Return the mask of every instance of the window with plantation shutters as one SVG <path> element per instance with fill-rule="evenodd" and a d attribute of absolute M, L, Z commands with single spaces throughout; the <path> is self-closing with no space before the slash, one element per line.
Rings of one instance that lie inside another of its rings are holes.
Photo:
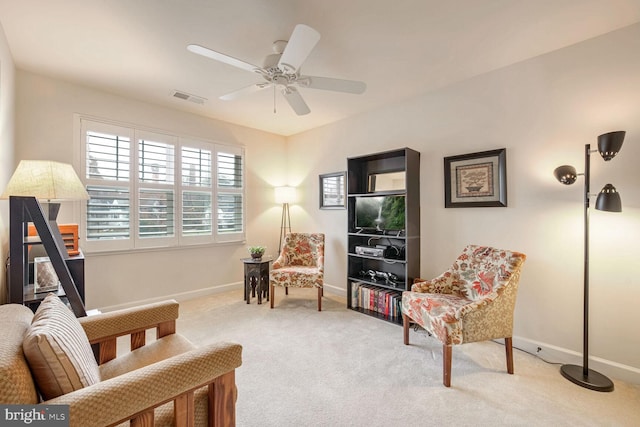
<path fill-rule="evenodd" d="M 131 148 L 133 133 L 130 129 L 122 127 L 103 124 L 96 124 L 91 127 L 83 127 L 84 157 L 84 179 L 90 199 L 86 204 L 84 218 L 85 231 L 84 235 L 87 242 L 99 242 L 109 249 L 123 249 L 128 247 L 131 239 L 131 157 Z"/>
<path fill-rule="evenodd" d="M 176 211 L 177 203 L 175 199 L 175 181 L 176 148 L 178 144 L 178 138 L 174 136 L 137 131 L 135 132 L 137 139 L 137 193 L 137 220 L 136 247 L 151 247 L 172 246 L 176 244 Z"/>
<path fill-rule="evenodd" d="M 87 189 L 90 199 L 87 205 L 87 220 L 86 235 L 87 240 L 107 240 L 130 239 L 130 213 L 129 192 L 127 188 L 107 187 L 88 185 Z"/>
<path fill-rule="evenodd" d="M 182 234 L 186 236 L 205 238 L 213 235 L 213 226 L 214 219 L 212 213 L 213 202 L 212 195 L 212 149 L 187 145 L 183 145 L 181 149 L 181 175 L 183 191 L 182 196 Z"/>
<path fill-rule="evenodd" d="M 243 157 L 240 152 L 226 151 L 218 151 L 217 157 L 217 231 L 220 236 L 231 235 L 243 232 L 244 223 L 243 182 Z"/>
<path fill-rule="evenodd" d="M 90 197 L 82 211 L 83 247 L 87 252 L 169 247 L 244 240 L 244 151 L 241 147 L 207 142 L 78 117 L 81 130 L 83 179 Z"/>

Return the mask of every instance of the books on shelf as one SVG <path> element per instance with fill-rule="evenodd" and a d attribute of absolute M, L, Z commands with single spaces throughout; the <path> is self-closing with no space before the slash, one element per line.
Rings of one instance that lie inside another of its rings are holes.
<path fill-rule="evenodd" d="M 401 310 L 402 292 L 393 290 L 383 289 L 361 282 L 351 282 L 351 307 L 354 309 L 360 309 L 372 311 L 388 319 L 396 322 L 400 322 L 402 317 Z"/>

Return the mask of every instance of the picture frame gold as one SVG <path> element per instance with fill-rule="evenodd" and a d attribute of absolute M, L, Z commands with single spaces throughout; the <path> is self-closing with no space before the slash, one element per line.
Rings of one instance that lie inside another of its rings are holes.
<path fill-rule="evenodd" d="M 506 148 L 454 156 L 444 157 L 445 203 L 445 208 L 486 207 L 507 207 Z"/>

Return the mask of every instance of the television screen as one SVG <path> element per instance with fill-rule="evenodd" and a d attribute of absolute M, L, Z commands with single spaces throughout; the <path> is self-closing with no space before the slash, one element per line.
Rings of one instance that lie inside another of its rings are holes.
<path fill-rule="evenodd" d="M 359 229 L 374 229 L 378 231 L 396 231 L 405 229 L 405 196 L 377 196 L 375 197 L 357 197 L 355 203 L 355 227 Z"/>

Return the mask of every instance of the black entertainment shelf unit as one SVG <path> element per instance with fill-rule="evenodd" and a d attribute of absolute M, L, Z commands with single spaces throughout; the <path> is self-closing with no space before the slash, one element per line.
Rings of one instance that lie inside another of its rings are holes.
<path fill-rule="evenodd" d="M 407 148 L 395 150 L 347 159 L 348 186 L 347 195 L 348 212 L 347 307 L 353 310 L 398 324 L 402 323 L 399 307 L 402 291 L 409 290 L 414 278 L 419 277 L 420 261 L 420 152 Z"/>

